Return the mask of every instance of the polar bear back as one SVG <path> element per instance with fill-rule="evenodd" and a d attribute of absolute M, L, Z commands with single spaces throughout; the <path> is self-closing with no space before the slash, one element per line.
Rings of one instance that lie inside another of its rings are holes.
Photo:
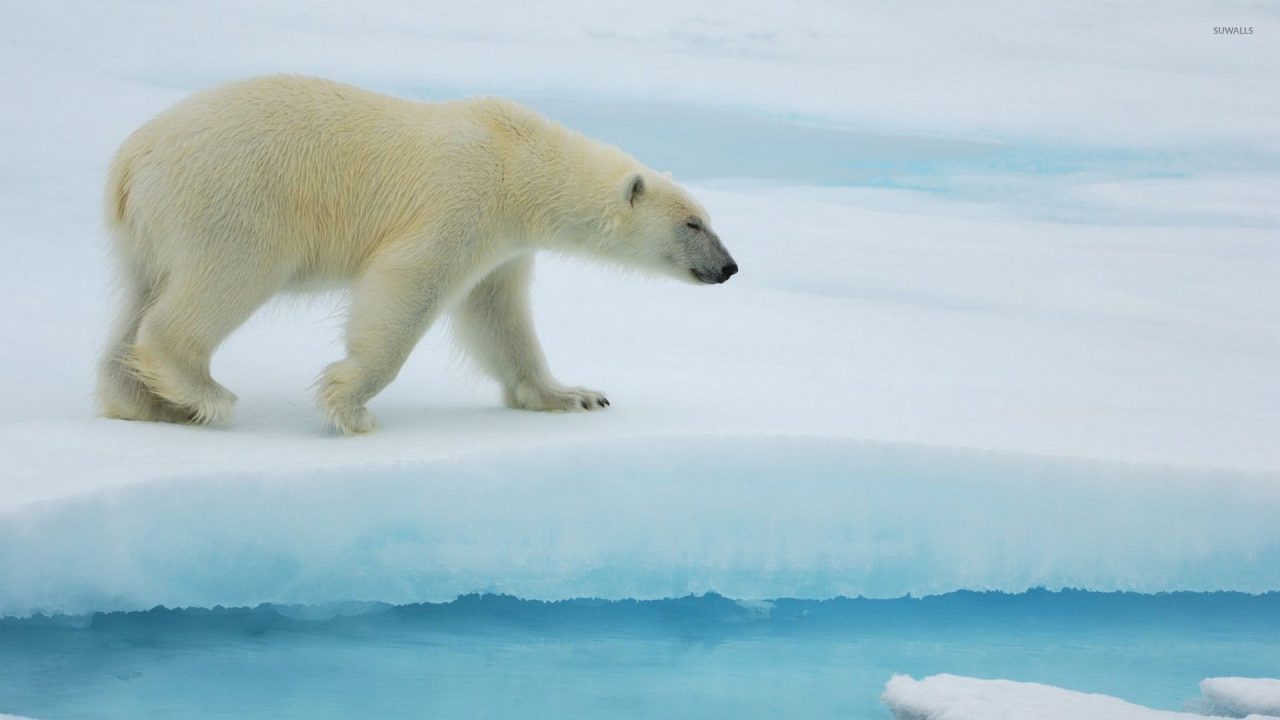
<path fill-rule="evenodd" d="M 298 283 L 352 278 L 370 254 L 387 241 L 408 233 L 447 233 L 449 223 L 500 224 L 514 222 L 506 207 L 520 200 L 511 167 L 527 167 L 532 159 L 564 159 L 566 144 L 592 156 L 592 170 L 634 163 L 629 157 L 575 134 L 511 102 L 486 98 L 430 103 L 401 99 L 326 80 L 293 76 L 272 76 L 228 84 L 192 96 L 143 126 L 126 141 L 113 166 L 108 188 L 108 221 L 131 229 L 122 241 L 143 244 L 131 249 L 164 266 L 215 265 L 248 254 L 263 262 L 291 265 Z M 521 230 L 513 227 L 472 234 L 482 237 L 508 236 Z M 557 162 L 546 162 L 534 171 L 545 173 Z"/>

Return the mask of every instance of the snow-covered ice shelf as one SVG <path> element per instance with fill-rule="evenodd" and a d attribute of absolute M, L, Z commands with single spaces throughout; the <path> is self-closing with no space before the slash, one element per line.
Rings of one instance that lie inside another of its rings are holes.
<path fill-rule="evenodd" d="M 1280 304 L 1275 107 L 1256 100 L 1280 69 L 1259 43 L 1224 46 L 1186 40 L 1185 29 L 1218 17 L 1191 1 L 1160 9 L 1161 28 L 1138 53 L 1127 38 L 1102 37 L 1078 58 L 1075 32 L 1047 26 L 1038 65 L 998 42 L 976 56 L 974 39 L 1027 13 L 1015 3 L 920 21 L 913 36 L 892 41 L 861 31 L 891 18 L 882 9 L 806 4 L 786 10 L 715 3 L 696 13 L 669 2 L 676 34 L 650 12 L 626 14 L 627 34 L 600 30 L 622 20 L 611 11 L 554 3 L 534 22 L 481 2 L 426 24 L 417 5 L 386 3 L 349 18 L 336 5 L 298 15 L 244 2 L 216 14 L 181 2 L 126 23 L 129 12 L 12 4 L 0 60 L 23 71 L 0 75 L 12 111 L 0 117 L 7 168 L 0 204 L 3 296 L 0 355 L 0 613 L 280 602 L 447 600 L 463 592 L 496 588 L 531 598 L 668 596 L 711 589 L 738 597 L 924 594 L 971 589 L 1271 590 L 1280 587 Z M 435 328 L 372 408 L 383 424 L 373 437 L 334 438 L 310 404 L 308 384 L 339 353 L 340 302 L 279 303 L 251 320 L 215 356 L 214 375 L 241 397 L 234 424 L 222 430 L 110 422 L 92 417 L 92 369 L 110 313 L 108 272 L 97 201 L 107 158 L 128 131 L 185 93 L 233 76 L 298 69 L 423 98 L 486 92 L 518 96 L 600 137 L 615 139 L 692 186 L 743 269 L 730 284 L 712 289 L 653 282 L 551 257 L 539 260 L 534 312 L 554 370 L 564 380 L 607 390 L 614 407 L 588 416 L 541 416 L 499 408 L 496 389 L 453 358 L 444 328 Z M 1090 27 L 1119 27 L 1134 9 L 1064 11 Z M 1134 97 L 1197 97 L 1178 113 Z M 1095 98 L 1098 78 L 1126 78 L 1126 91 Z M 59 42 L 34 41 L 56 27 Z M 1180 71 L 1194 60 L 1207 75 Z"/>

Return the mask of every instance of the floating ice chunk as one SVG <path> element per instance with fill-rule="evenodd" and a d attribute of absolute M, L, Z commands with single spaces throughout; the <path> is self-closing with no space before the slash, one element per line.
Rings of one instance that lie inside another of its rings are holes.
<path fill-rule="evenodd" d="M 1200 689 L 1211 711 L 1232 716 L 1249 715 L 1249 717 L 1280 717 L 1280 679 L 1232 677 L 1215 677 L 1203 680 L 1200 684 Z"/>
<path fill-rule="evenodd" d="M 981 679 L 942 674 L 917 680 L 905 675 L 896 675 L 887 683 L 881 699 L 892 711 L 896 720 L 1056 720 L 1185 720 L 1204 717 L 1187 713 L 1157 710 L 1133 704 L 1111 696 L 1084 693 L 1036 683 Z"/>

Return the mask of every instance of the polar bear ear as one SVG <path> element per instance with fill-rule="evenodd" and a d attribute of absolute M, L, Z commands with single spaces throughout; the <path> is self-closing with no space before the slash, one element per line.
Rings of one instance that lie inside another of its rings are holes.
<path fill-rule="evenodd" d="M 645 184 L 642 176 L 638 173 L 633 173 L 627 177 L 623 185 L 623 197 L 630 205 L 634 207 L 637 201 L 643 193 L 645 189 Z"/>

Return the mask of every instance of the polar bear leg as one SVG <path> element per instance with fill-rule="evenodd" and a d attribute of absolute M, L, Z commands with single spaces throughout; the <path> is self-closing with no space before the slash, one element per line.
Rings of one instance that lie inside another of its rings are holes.
<path fill-rule="evenodd" d="M 107 347 L 99 365 L 96 397 L 103 416 L 125 420 L 185 422 L 190 420 L 191 414 L 165 401 L 149 389 L 134 371 L 132 365 L 133 351 L 143 314 L 154 299 L 156 287 L 141 271 L 131 268 L 125 273 L 122 294 L 123 304 Z"/>
<path fill-rule="evenodd" d="M 317 404 L 339 431 L 348 435 L 366 433 L 376 428 L 376 419 L 364 405 L 395 378 L 414 347 L 438 314 L 439 300 L 450 285 L 443 268 L 431 273 L 421 262 L 391 251 L 373 260 L 362 272 L 352 291 L 345 339 L 347 357 L 326 367 L 317 383 Z"/>
<path fill-rule="evenodd" d="M 142 315 L 130 361 L 133 369 L 150 390 L 182 412 L 187 420 L 199 424 L 222 424 L 231 417 L 236 396 L 213 380 L 210 374 L 211 355 L 224 339 L 283 285 L 283 280 L 267 276 L 243 277 L 233 273 L 193 272 L 174 274 L 167 279 L 156 300 Z"/>
<path fill-rule="evenodd" d="M 526 410 L 563 412 L 602 409 L 610 404 L 602 393 L 582 388 L 563 386 L 552 377 L 534 330 L 528 298 L 533 268 L 533 256 L 525 256 L 507 262 L 492 271 L 473 288 L 455 310 L 455 329 L 461 345 L 486 372 L 502 383 L 505 403 L 510 407 Z"/>

